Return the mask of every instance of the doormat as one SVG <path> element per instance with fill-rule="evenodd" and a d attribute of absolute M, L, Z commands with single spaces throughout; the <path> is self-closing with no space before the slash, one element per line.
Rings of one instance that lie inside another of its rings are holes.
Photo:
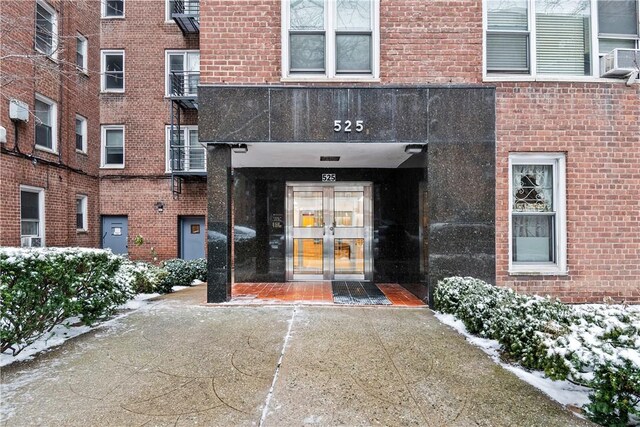
<path fill-rule="evenodd" d="M 335 304 L 354 305 L 393 305 L 384 294 L 375 284 L 370 282 L 348 281 L 333 281 L 332 284 L 333 299 Z"/>

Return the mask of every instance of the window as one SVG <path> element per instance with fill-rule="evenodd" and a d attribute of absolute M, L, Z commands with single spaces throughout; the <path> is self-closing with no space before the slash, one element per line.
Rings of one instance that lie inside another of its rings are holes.
<path fill-rule="evenodd" d="M 598 36 L 600 63 L 600 72 L 602 73 L 604 69 L 602 62 L 604 55 L 616 48 L 640 49 L 639 6 L 637 0 L 600 0 L 598 3 Z"/>
<path fill-rule="evenodd" d="M 77 69 L 87 74 L 88 68 L 87 61 L 88 43 L 86 38 L 79 34 L 76 37 L 76 65 Z"/>
<path fill-rule="evenodd" d="M 125 72 L 124 63 L 124 51 L 120 50 L 116 51 L 102 51 L 102 63 L 101 67 L 102 71 L 102 90 L 109 92 L 124 92 L 124 70 Z"/>
<path fill-rule="evenodd" d="M 485 69 L 488 76 L 515 74 L 533 76 L 599 76 L 600 70 L 598 55 L 603 55 L 616 47 L 637 48 L 639 40 L 638 0 L 568 0 L 564 1 L 546 0 L 490 0 L 485 3 Z"/>
<path fill-rule="evenodd" d="M 21 223 L 21 246 L 44 246 L 44 190 L 41 188 L 25 186 L 20 186 L 20 201 Z"/>
<path fill-rule="evenodd" d="M 510 272 L 525 274 L 566 274 L 566 226 L 565 203 L 565 154 L 533 153 L 518 153 L 510 155 Z"/>
<path fill-rule="evenodd" d="M 124 168 L 124 126 L 102 126 L 102 167 L 109 168 Z"/>
<path fill-rule="evenodd" d="M 76 151 L 83 153 L 87 153 L 87 119 L 79 115 L 76 115 L 75 124 L 75 141 Z"/>
<path fill-rule="evenodd" d="M 55 9 L 43 1 L 37 1 L 36 6 L 35 46 L 36 50 L 40 52 L 53 57 L 57 57 L 57 33 L 58 29 L 57 22 L 57 15 Z"/>
<path fill-rule="evenodd" d="M 124 18 L 124 0 L 102 0 L 102 18 Z"/>
<path fill-rule="evenodd" d="M 55 152 L 57 151 L 57 106 L 55 102 L 43 96 L 36 94 L 35 105 L 35 144 L 37 148 Z"/>
<path fill-rule="evenodd" d="M 168 51 L 166 54 L 166 96 L 193 96 L 197 95 L 197 89 L 199 82 L 199 77 L 200 73 L 199 68 L 199 51 Z"/>
<path fill-rule="evenodd" d="M 378 77 L 379 51 L 379 0 L 287 0 L 282 2 L 284 22 L 282 38 L 283 52 L 283 77 L 300 78 L 340 78 L 355 79 L 362 78 L 369 79 Z"/>
<path fill-rule="evenodd" d="M 88 215 L 87 217 L 88 202 L 87 204 L 88 199 L 86 195 L 76 195 L 76 227 L 77 231 L 88 231 Z"/>
<path fill-rule="evenodd" d="M 179 130 L 174 126 L 173 140 L 171 137 L 171 126 L 166 126 L 166 145 L 167 149 L 166 156 L 167 161 L 166 168 L 167 172 L 175 171 L 206 172 L 206 149 L 198 142 L 198 130 L 197 126 L 181 126 Z"/>

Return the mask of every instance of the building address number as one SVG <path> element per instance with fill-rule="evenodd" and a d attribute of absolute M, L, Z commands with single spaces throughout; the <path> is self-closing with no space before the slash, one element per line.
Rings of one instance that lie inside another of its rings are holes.
<path fill-rule="evenodd" d="M 354 122 L 350 120 L 334 120 L 334 132 L 340 132 L 342 131 L 346 133 L 350 133 L 354 130 L 359 133 L 364 130 L 364 120 L 357 120 Z"/>

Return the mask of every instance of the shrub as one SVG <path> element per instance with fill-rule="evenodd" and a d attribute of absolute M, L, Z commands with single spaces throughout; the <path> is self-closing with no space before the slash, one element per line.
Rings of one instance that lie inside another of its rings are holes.
<path fill-rule="evenodd" d="M 439 282 L 434 292 L 435 309 L 454 315 L 463 321 L 469 332 L 497 340 L 500 344 L 503 354 L 517 361 L 525 367 L 535 369 L 543 369 L 551 379 L 569 379 L 593 388 L 590 398 L 591 403 L 585 406 L 586 412 L 592 421 L 612 426 L 625 425 L 630 422 L 630 415 L 640 415 L 640 312 L 633 313 L 623 309 L 594 307 L 574 308 L 548 298 L 520 295 L 508 289 L 501 289 L 473 278 L 452 277 Z"/>
<path fill-rule="evenodd" d="M 1 316 L 0 331 L 0 352 L 11 350 L 14 356 L 27 346 L 48 332 L 56 325 L 71 317 L 79 317 L 82 323 L 89 325 L 115 311 L 116 307 L 131 297 L 132 293 L 127 282 L 118 278 L 116 274 L 121 266 L 122 258 L 114 255 L 109 251 L 77 248 L 56 248 L 34 249 L 0 248 L 0 312 Z"/>
<path fill-rule="evenodd" d="M 207 282 L 207 260 L 204 258 L 200 258 L 189 261 L 190 266 L 194 271 L 194 280 L 199 280 L 203 282 Z"/>
<path fill-rule="evenodd" d="M 164 262 L 163 267 L 168 273 L 161 286 L 165 292 L 171 292 L 172 286 L 190 286 L 195 279 L 206 281 L 207 269 L 207 264 L 206 259 L 187 260 L 179 259 L 172 259 Z"/>
<path fill-rule="evenodd" d="M 125 260 L 122 264 L 118 274 L 124 280 L 128 282 L 133 293 L 150 293 L 163 292 L 163 283 L 168 274 L 164 269 L 145 262 L 136 262 Z"/>

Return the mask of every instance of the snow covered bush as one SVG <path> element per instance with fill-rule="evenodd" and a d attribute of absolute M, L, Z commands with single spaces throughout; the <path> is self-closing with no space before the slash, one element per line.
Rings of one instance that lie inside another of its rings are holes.
<path fill-rule="evenodd" d="M 172 259 L 163 262 L 163 267 L 167 272 L 168 274 L 163 281 L 161 286 L 164 292 L 171 292 L 171 288 L 174 286 L 190 286 L 193 281 L 197 279 L 202 281 L 206 280 L 207 263 L 205 259 L 188 260 L 178 259 Z"/>
<path fill-rule="evenodd" d="M 125 259 L 122 264 L 118 273 L 119 278 L 127 282 L 129 287 L 135 294 L 142 293 L 162 293 L 166 292 L 163 287 L 164 281 L 168 275 L 168 272 L 162 268 L 156 266 L 145 262 L 138 262 L 130 261 Z"/>
<path fill-rule="evenodd" d="M 547 350 L 542 346 L 544 337 L 557 337 L 569 324 L 569 310 L 567 306 L 547 298 L 519 295 L 509 289 L 502 289 L 477 279 L 466 277 L 450 277 L 439 282 L 434 293 L 435 308 L 440 311 L 453 314 L 461 320 L 469 332 L 487 338 L 495 339 L 500 343 L 503 354 L 529 368 L 544 369 L 546 361 L 540 358 Z"/>
<path fill-rule="evenodd" d="M 632 416 L 640 417 L 640 311 L 633 311 L 620 307 L 598 306 L 588 306 L 574 308 L 574 319 L 567 333 L 555 339 L 546 339 L 545 344 L 548 349 L 548 356 L 562 363 L 560 369 L 564 368 L 570 378 L 594 388 L 595 392 L 590 396 L 591 402 L 586 408 L 592 420 L 605 425 L 625 425 Z"/>
<path fill-rule="evenodd" d="M 598 306 L 572 307 L 550 299 L 537 296 L 520 295 L 508 289 L 502 289 L 473 278 L 451 277 L 439 282 L 434 292 L 434 303 L 437 310 L 454 315 L 462 320 L 469 332 L 499 341 L 503 355 L 516 361 L 526 368 L 544 370 L 549 377 L 555 379 L 569 379 L 592 388 L 591 403 L 584 407 L 590 419 L 603 425 L 620 426 L 640 422 L 640 310 Z"/>
<path fill-rule="evenodd" d="M 85 324 L 90 324 L 114 312 L 115 308 L 129 299 L 132 294 L 127 282 L 116 276 L 123 259 L 109 251 L 80 248 L 40 248 L 36 249 L 0 248 L 0 352 L 10 351 L 15 355 L 28 345 L 68 318 L 77 317 Z"/>

